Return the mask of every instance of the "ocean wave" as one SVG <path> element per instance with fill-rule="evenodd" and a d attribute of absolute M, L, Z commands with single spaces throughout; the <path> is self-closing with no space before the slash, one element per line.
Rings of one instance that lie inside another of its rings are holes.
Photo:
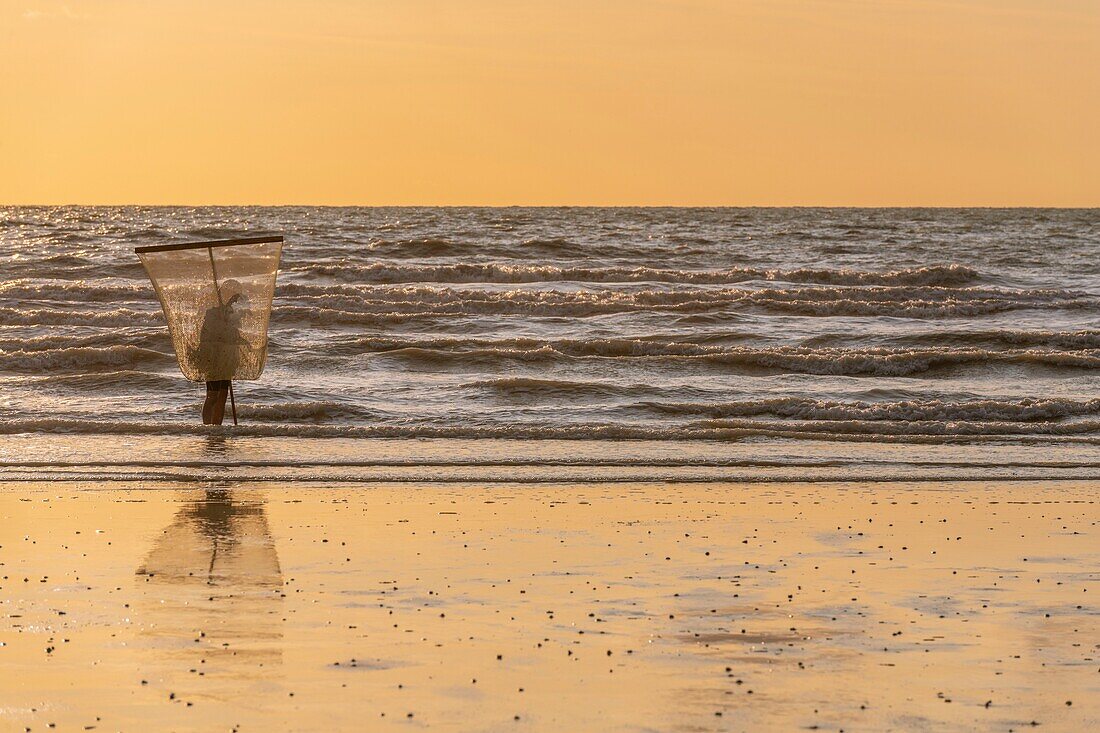
<path fill-rule="evenodd" d="M 748 289 L 612 290 L 496 290 L 444 288 L 421 286 L 388 287 L 364 287 L 323 292 L 298 290 L 297 309 L 307 307 L 321 319 L 337 313 L 344 322 L 353 321 L 355 313 L 369 316 L 415 310 L 417 314 L 444 315 L 523 315 L 569 317 L 582 317 L 631 312 L 704 312 L 728 309 L 751 309 L 816 316 L 858 315 L 924 318 L 974 316 L 1026 309 L 1067 309 L 1096 308 L 1100 303 L 1096 298 L 1074 291 L 1047 289 L 951 288 L 906 286 L 858 288 L 848 287 L 815 287 Z"/>
<path fill-rule="evenodd" d="M 581 455 L 574 457 L 540 455 L 536 454 L 522 456 L 433 454 L 409 458 L 355 458 L 321 453 L 306 456 L 290 454 L 280 458 L 246 457 L 189 458 L 164 456 L 130 459 L 47 460 L 27 459 L 0 460 L 0 468 L 9 478 L 13 469 L 98 470 L 208 468 L 361 469 L 384 468 L 410 469 L 433 468 L 602 468 L 698 468 L 711 469 L 734 468 L 798 468 L 825 469 L 862 467 L 875 463 L 880 471 L 888 463 L 846 455 L 770 457 L 752 454 L 742 457 L 721 457 L 683 453 L 669 457 L 622 454 L 599 457 Z M 911 470 L 934 468 L 947 469 L 1044 468 L 1055 469 L 1100 468 L 1100 463 L 1083 456 L 1077 459 L 1059 460 L 990 461 L 924 460 L 914 457 L 901 463 Z M 301 473 L 285 475 L 288 480 L 301 479 Z M 142 472 L 126 474 L 130 476 L 144 476 Z M 248 477 L 251 481 L 257 475 L 250 472 Z M 265 476 L 256 480 L 270 480 Z"/>
<path fill-rule="evenodd" d="M 20 260 L 4 263 L 4 267 L 10 277 L 29 280 L 40 278 L 47 273 L 49 278 L 57 280 L 90 281 L 122 277 L 138 279 L 144 276 L 143 268 L 136 259 L 106 259 L 98 262 L 85 257 L 75 256 L 59 255 L 33 259 Z M 76 235 L 69 240 L 73 242 L 93 242 L 94 238 L 85 238 L 81 235 Z"/>
<path fill-rule="evenodd" d="M 979 424 L 993 422 L 1031 423 L 1100 414 L 1100 399 L 1081 401 L 1062 399 L 979 399 L 963 401 L 934 399 L 881 402 L 819 400 L 799 397 L 784 397 L 732 402 L 641 402 L 635 406 L 665 415 L 688 416 L 705 416 L 716 418 L 771 416 L 781 418 L 816 422 L 837 421 L 894 421 L 950 423 L 961 421 Z"/>
<path fill-rule="evenodd" d="M 608 357 L 653 356 L 691 356 L 722 352 L 723 347 L 706 345 L 689 341 L 675 341 L 645 338 L 543 339 L 524 337 L 499 339 L 441 336 L 423 338 L 413 337 L 391 337 L 380 336 L 358 338 L 343 344 L 343 348 L 359 353 L 381 353 L 408 349 L 439 350 L 450 352 L 475 352 L 481 350 L 498 350 L 509 353 L 549 350 L 562 355 L 581 357 L 593 356 Z"/>
<path fill-rule="evenodd" d="M 1099 302 L 1088 296 L 1069 297 L 1057 291 L 968 292 L 964 290 L 953 291 L 964 296 L 929 293 L 932 297 L 908 297 L 903 293 L 884 293 L 871 290 L 855 290 L 844 292 L 807 292 L 770 290 L 761 291 L 743 299 L 742 303 L 769 311 L 808 316 L 834 317 L 841 316 L 880 317 L 897 317 L 923 319 L 971 317 L 1033 309 L 1079 309 L 1096 308 Z"/>
<path fill-rule="evenodd" d="M 980 273 L 972 268 L 954 264 L 922 267 L 880 272 L 839 269 L 793 269 L 733 268 L 717 270 L 692 270 L 644 267 L 572 267 L 499 263 L 473 264 L 399 264 L 387 263 L 357 264 L 348 263 L 339 265 L 316 264 L 292 266 L 289 272 L 337 279 L 341 281 L 386 284 L 419 283 L 503 283 L 575 282 L 604 283 L 654 282 L 694 284 L 729 284 L 755 280 L 838 285 L 916 285 L 952 287 L 971 284 L 980 280 Z M 296 284 L 285 285 L 293 292 Z"/>
<path fill-rule="evenodd" d="M 366 243 L 365 249 L 377 255 L 400 257 L 428 257 L 451 256 L 466 254 L 471 254 L 471 247 L 470 243 L 442 238 L 428 237 L 395 240 L 378 238 L 373 238 Z"/>
<path fill-rule="evenodd" d="M 20 278 L 0 283 L 0 298 L 5 299 L 60 300 L 72 300 L 82 302 L 102 302 L 117 303 L 121 301 L 141 301 L 156 302 L 155 292 L 149 282 L 103 282 L 98 280 L 80 279 L 69 280 L 26 278 Z"/>
<path fill-rule="evenodd" d="M 993 344 L 1004 347 L 1044 347 L 1054 349 L 1100 349 L 1100 331 L 1087 329 L 1074 331 L 1023 330 L 1009 329 L 977 329 L 973 330 L 951 330 L 925 331 L 918 333 L 904 333 L 890 339 L 896 343 L 908 343 L 914 346 L 939 346 L 974 347 L 980 344 Z M 804 342 L 804 346 L 813 346 L 815 339 Z"/>
<path fill-rule="evenodd" d="M 449 237 L 429 237 L 391 239 L 376 237 L 367 242 L 365 249 L 376 256 L 388 256 L 398 258 L 452 257 L 462 256 L 481 257 L 491 256 L 504 257 L 541 258 L 571 256 L 586 256 L 590 251 L 590 247 L 566 237 L 554 236 L 533 236 L 514 242 L 487 241 L 475 228 L 466 236 L 456 234 Z"/>
<path fill-rule="evenodd" d="M 1061 423 L 1055 422 L 1032 422 L 937 420 L 792 420 L 767 424 L 751 419 L 713 419 L 690 423 L 685 429 L 724 430 L 776 430 L 788 435 L 800 435 L 804 437 L 817 434 L 828 435 L 840 440 L 843 436 L 857 436 L 875 438 L 918 436 L 925 437 L 941 436 L 958 438 L 976 436 L 985 438 L 1044 435 L 1061 436 L 1088 435 L 1100 433 L 1100 420 L 1085 420 Z"/>
<path fill-rule="evenodd" d="M 94 331 L 90 333 L 67 333 L 26 336 L 11 336 L 0 332 L 0 353 L 13 351 L 34 352 L 42 352 L 68 348 L 89 347 L 135 346 L 147 348 L 158 347 L 169 347 L 170 341 L 166 331 L 147 329 L 113 329 Z"/>
<path fill-rule="evenodd" d="M 272 313 L 272 322 L 281 325 L 293 323 L 307 325 L 311 327 L 342 326 L 352 326 L 384 329 L 392 326 L 421 321 L 429 322 L 453 319 L 454 313 L 426 310 L 415 310 L 400 311 L 396 310 L 372 312 L 348 311 L 338 309 L 286 305 L 275 308 Z"/>
<path fill-rule="evenodd" d="M 108 327 L 113 326 L 145 326 L 164 323 L 164 318 L 159 310 L 141 311 L 111 306 L 98 311 L 78 310 L 70 310 L 59 308 L 22 308 L 0 307 L 0 325 L 13 325 L 50 326 L 59 325 Z"/>
<path fill-rule="evenodd" d="M 484 259 L 490 257 L 501 259 L 535 259 L 582 258 L 590 255 L 593 249 L 592 245 L 563 236 L 534 236 L 504 240 L 487 236 L 484 228 L 464 228 L 460 226 L 447 233 L 427 233 L 423 236 L 401 237 L 377 236 L 377 230 L 353 228 L 332 240 L 327 248 L 351 247 L 373 259 L 391 259 L 398 260 L 436 258 Z M 298 266 L 297 272 L 330 277 L 347 277 L 351 272 L 341 263 L 319 262 L 311 266 Z M 645 246 L 623 242 L 616 248 L 620 254 L 637 254 L 645 251 Z M 331 237 L 331 229 L 319 233 Z M 375 235 L 363 238 L 364 233 Z"/>
<path fill-rule="evenodd" d="M 105 371 L 71 372 L 51 372 L 43 374 L 26 372 L 22 379 L 27 383 L 41 385 L 54 389 L 91 390 L 101 397 L 109 391 L 133 393 L 136 388 L 151 388 L 157 390 L 179 390 L 183 377 L 178 371 L 166 372 L 152 371 L 138 363 L 120 369 L 109 369 Z M 130 366 L 135 368 L 124 368 Z"/>
<path fill-rule="evenodd" d="M 548 397 L 563 396 L 573 398 L 583 396 L 590 397 L 615 398 L 630 395 L 648 395 L 690 392 L 703 392 L 687 388 L 666 388 L 643 384 L 619 384 L 608 382 L 572 380 L 566 379 L 513 376 L 472 381 L 461 384 L 462 389 L 488 391 L 511 397 L 533 395 Z"/>
<path fill-rule="evenodd" d="M 1004 365 L 1072 369 L 1100 369 L 1100 351 L 1084 351 L 1012 350 L 1006 351 L 982 349 L 901 349 L 879 348 L 823 349 L 815 350 L 777 347 L 769 349 L 732 349 L 725 352 L 698 357 L 708 361 L 736 367 L 752 367 L 797 373 L 840 376 L 881 376 L 906 377 L 952 367 Z"/>
<path fill-rule="evenodd" d="M 264 421 L 290 421 L 297 420 L 320 421 L 332 419 L 368 419 L 376 416 L 375 412 L 345 403 L 328 400 L 319 401 L 240 405 L 237 410 L 241 418 L 248 418 Z"/>
<path fill-rule="evenodd" d="M 273 313 L 274 319 L 301 320 L 317 319 L 328 323 L 372 323 L 379 315 L 414 313 L 421 316 L 460 315 L 478 316 L 515 315 L 583 317 L 636 312 L 705 313 L 730 309 L 753 310 L 811 316 L 890 316 L 920 318 L 946 318 L 987 315 L 1025 309 L 1073 309 L 1098 308 L 1100 300 L 1088 294 L 1071 290 L 893 285 L 861 287 L 845 286 L 745 288 L 699 288 L 620 290 L 610 288 L 573 290 L 452 288 L 426 285 L 312 285 L 292 282 L 280 285 Z M 161 321 L 151 286 L 122 284 L 95 285 L 73 280 L 75 287 L 63 287 L 55 283 L 23 283 L 0 290 L 0 325 L 140 325 Z M 66 307 L 21 307 L 20 300 L 79 303 L 85 306 L 74 311 Z M 92 303 L 103 303 L 101 311 L 87 307 Z"/>
<path fill-rule="evenodd" d="M 405 438 L 528 440 L 733 441 L 754 438 L 774 438 L 837 442 L 927 443 L 1001 441 L 1006 439 L 1043 441 L 1060 440 L 1095 443 L 1100 432 L 1100 420 L 1066 423 L 1009 423 L 920 421 L 916 422 L 850 421 L 801 421 L 781 422 L 758 420 L 712 420 L 672 426 L 643 426 L 616 424 L 572 424 L 559 426 L 519 424 L 471 426 L 418 424 L 340 425 L 308 424 L 271 424 L 228 426 L 205 426 L 195 423 L 104 421 L 62 418 L 0 419 L 0 434 L 46 433 L 144 435 L 232 435 L 246 437 L 359 438 Z"/>
<path fill-rule="evenodd" d="M 380 348 L 370 352 L 378 357 L 395 358 L 411 363 L 467 367 L 496 365 L 505 360 L 528 363 L 548 363 L 573 359 L 604 358 L 665 360 L 675 369 L 691 363 L 746 370 L 840 376 L 911 376 L 949 367 L 1005 365 L 1090 370 L 1100 368 L 1100 350 L 1071 351 L 1030 349 L 1000 350 L 956 348 L 946 349 L 910 349 L 882 347 L 813 349 L 801 347 L 729 347 L 689 344 L 636 342 L 615 340 L 565 340 L 547 341 L 532 339 L 485 341 L 474 339 L 450 339 L 458 348 L 436 342 L 430 345 L 393 339 L 365 339 L 366 348 L 376 343 Z"/>
<path fill-rule="evenodd" d="M 17 372 L 33 372 L 67 370 L 85 370 L 103 367 L 135 366 L 145 364 L 157 364 L 166 365 L 175 362 L 175 357 L 171 354 L 133 346 L 113 346 L 104 348 L 90 347 L 77 347 L 57 349 L 45 351 L 0 351 L 0 371 Z"/>
<path fill-rule="evenodd" d="M 856 338 L 888 342 L 893 345 L 921 348 L 947 347 L 954 348 L 998 347 L 1002 348 L 1035 347 L 1072 350 L 1100 348 L 1100 330 L 1058 331 L 1040 330 L 991 329 L 933 330 L 921 329 L 913 332 L 879 334 L 872 331 L 859 332 Z M 815 348 L 848 342 L 854 335 L 842 333 L 824 333 L 802 340 L 801 346 Z"/>

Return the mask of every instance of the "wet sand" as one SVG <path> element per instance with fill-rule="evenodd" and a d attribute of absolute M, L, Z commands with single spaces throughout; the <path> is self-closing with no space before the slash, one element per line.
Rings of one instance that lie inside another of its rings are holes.
<path fill-rule="evenodd" d="M 1100 513 L 1095 482 L 771 484 L 303 485 L 36 484 L 12 482 L 0 489 L 0 728 L 16 730 L 318 730 L 609 731 L 872 730 L 1089 730 L 1100 726 Z"/>

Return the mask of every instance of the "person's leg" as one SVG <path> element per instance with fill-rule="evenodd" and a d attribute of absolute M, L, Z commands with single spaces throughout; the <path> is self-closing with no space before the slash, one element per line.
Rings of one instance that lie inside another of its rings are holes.
<path fill-rule="evenodd" d="M 207 395 L 203 406 L 202 415 L 204 424 L 221 425 L 223 421 L 225 404 L 228 394 L 229 380 L 207 381 Z"/>
<path fill-rule="evenodd" d="M 223 421 L 226 401 L 228 396 L 229 382 L 227 379 L 216 382 L 217 388 L 214 397 L 214 402 L 211 416 L 213 425 L 221 425 Z"/>
<path fill-rule="evenodd" d="M 203 424 L 212 424 L 212 411 L 214 400 L 214 395 L 216 391 L 216 382 L 210 381 L 206 381 L 206 396 L 202 408 L 202 416 Z"/>

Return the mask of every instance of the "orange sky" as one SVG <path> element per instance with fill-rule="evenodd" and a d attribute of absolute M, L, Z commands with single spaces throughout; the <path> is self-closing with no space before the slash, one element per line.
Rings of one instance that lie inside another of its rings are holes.
<path fill-rule="evenodd" d="M 735 205 L 1100 205 L 1100 2 L 1093 0 L 224 0 L 0 0 L 0 203 L 606 204 Z"/>

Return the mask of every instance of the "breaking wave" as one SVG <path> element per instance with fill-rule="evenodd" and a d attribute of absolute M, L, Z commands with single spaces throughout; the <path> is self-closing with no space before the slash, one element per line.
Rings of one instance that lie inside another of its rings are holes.
<path fill-rule="evenodd" d="M 79 326 L 124 327 L 163 324 L 164 320 L 160 312 L 152 310 L 146 311 L 138 311 L 126 308 L 111 307 L 100 310 L 70 310 L 62 308 L 22 308 L 0 307 L 0 325 L 56 326 L 61 325 Z"/>
<path fill-rule="evenodd" d="M 116 303 L 120 301 L 142 301 L 156 304 L 156 298 L 150 287 L 142 282 L 109 282 L 105 283 L 101 280 L 68 280 L 21 278 L 0 284 L 0 298 L 46 300 L 77 300 L 83 302 L 103 302 Z"/>
<path fill-rule="evenodd" d="M 572 359 L 601 358 L 645 358 L 668 361 L 671 367 L 694 363 L 733 369 L 843 376 L 911 376 L 949 367 L 1006 365 L 1072 369 L 1100 369 L 1100 350 L 1060 351 L 1033 349 L 992 350 L 986 349 L 908 349 L 883 347 L 814 349 L 799 347 L 726 347 L 676 343 L 657 343 L 613 340 L 565 341 L 545 341 L 521 339 L 499 342 L 455 339 L 460 348 L 437 342 L 430 345 L 372 339 L 365 342 L 365 348 L 375 347 L 370 353 L 411 363 L 469 367 L 499 363 L 503 360 L 531 363 L 547 363 Z"/>
<path fill-rule="evenodd" d="M 115 422 L 58 418 L 0 420 L 0 434 L 38 433 L 89 434 L 276 436 L 310 438 L 413 438 L 528 440 L 733 441 L 754 438 L 776 438 L 820 441 L 906 443 L 982 442 L 1007 438 L 1043 440 L 1054 439 L 1095 442 L 1100 440 L 1100 421 L 1094 420 L 1069 423 L 954 422 L 812 421 L 716 420 L 700 421 L 681 426 L 651 426 L 612 424 L 590 424 L 544 425 L 522 424 L 476 426 L 408 424 L 404 425 L 338 425 L 256 424 L 217 427 L 186 423 L 141 421 Z"/>
<path fill-rule="evenodd" d="M 171 354 L 133 346 L 112 346 L 103 348 L 91 347 L 77 347 L 57 349 L 46 351 L 0 351 L 0 371 L 18 372 L 71 371 L 94 370 L 101 367 L 134 367 L 147 364 L 159 364 L 165 366 L 175 364 L 175 357 Z"/>
<path fill-rule="evenodd" d="M 695 402 L 642 402 L 638 407 L 664 414 L 682 416 L 706 416 L 714 418 L 773 416 L 813 422 L 838 421 L 858 422 L 881 421 L 899 421 L 947 424 L 961 421 L 983 423 L 996 422 L 1029 423 L 1100 414 L 1100 399 L 1084 401 L 1060 399 L 1027 399 L 1013 400 L 981 399 L 965 401 L 939 400 L 909 400 L 897 402 L 883 402 L 818 400 L 796 397 L 784 397 L 725 403 Z"/>
<path fill-rule="evenodd" d="M 1100 304 L 1096 298 L 1080 292 L 1053 289 L 1011 290 L 995 288 L 887 287 L 854 288 L 846 287 L 813 287 L 749 289 L 627 290 L 501 290 L 444 288 L 421 286 L 393 287 L 347 287 L 336 291 L 299 288 L 288 288 L 289 294 L 298 294 L 298 305 L 292 307 L 288 315 L 301 319 L 311 317 L 341 323 L 355 323 L 358 317 L 367 322 L 381 314 L 418 315 L 466 315 L 471 316 L 516 315 L 580 317 L 636 312 L 669 312 L 684 313 L 718 311 L 726 309 L 758 310 L 815 316 L 889 316 L 915 318 L 942 318 L 986 315 L 1025 309 L 1096 309 Z"/>
<path fill-rule="evenodd" d="M 279 403 L 244 405 L 239 406 L 238 411 L 241 417 L 273 422 L 294 421 L 304 420 L 317 422 L 338 419 L 368 419 L 377 415 L 377 413 L 345 403 L 324 400 L 299 403 Z"/>
<path fill-rule="evenodd" d="M 860 271 L 844 269 L 790 269 L 734 268 L 719 270 L 688 270 L 645 267 L 572 267 L 502 263 L 424 265 L 376 263 L 367 265 L 301 265 L 290 269 L 294 273 L 332 278 L 340 281 L 387 284 L 418 283 L 523 283 L 560 282 L 611 283 L 650 282 L 696 284 L 731 284 L 758 280 L 797 283 L 843 285 L 912 285 L 956 287 L 975 283 L 982 278 L 977 270 L 956 264 L 912 268 L 883 272 Z"/>

